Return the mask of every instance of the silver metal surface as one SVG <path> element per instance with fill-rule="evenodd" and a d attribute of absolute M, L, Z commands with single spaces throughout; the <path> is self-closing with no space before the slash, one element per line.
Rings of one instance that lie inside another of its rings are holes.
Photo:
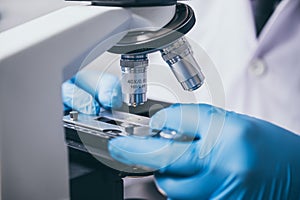
<path fill-rule="evenodd" d="M 193 91 L 197 89 L 202 86 L 202 85 L 204 81 L 204 75 L 203 77 L 197 74 L 197 75 L 194 76 L 182 82 L 181 81 L 181 85 L 185 90 L 192 91 Z"/>
<path fill-rule="evenodd" d="M 125 128 L 126 132 L 131 135 L 135 136 L 144 137 L 148 137 L 153 136 L 157 134 L 158 133 L 154 131 L 149 127 L 145 127 L 142 126 L 138 127 L 129 127 Z"/>
<path fill-rule="evenodd" d="M 129 54 L 142 53 L 140 52 L 147 53 L 151 53 L 156 51 L 167 45 L 186 34 L 195 24 L 195 16 L 192 8 L 185 4 L 179 3 L 176 6 L 176 10 L 175 14 L 173 18 L 165 27 L 160 29 L 157 31 L 147 31 L 141 30 L 133 31 L 129 32 L 126 36 L 113 47 L 109 51 L 113 53 L 122 54 Z"/>
<path fill-rule="evenodd" d="M 122 55 L 121 58 L 120 62 L 122 73 L 122 86 L 123 102 L 130 106 L 137 106 L 143 104 L 147 101 L 147 95 L 146 97 L 147 87 L 147 73 L 148 59 L 146 54 L 141 54 L 139 55 Z"/>
<path fill-rule="evenodd" d="M 63 116 L 64 127 L 72 129 L 90 134 L 96 135 L 107 138 L 119 136 L 137 135 L 141 135 L 146 136 L 145 133 L 141 134 L 136 130 L 133 132 L 127 132 L 126 129 L 129 130 L 128 127 L 132 127 L 135 129 L 138 127 L 148 127 L 149 122 L 149 118 L 128 113 L 115 111 L 112 112 L 108 111 L 102 111 L 99 116 L 95 116 L 80 114 L 78 114 L 78 118 L 75 122 L 69 115 Z"/>
<path fill-rule="evenodd" d="M 150 137 L 161 137 L 166 139 L 184 142 L 187 141 L 192 141 L 196 139 L 195 137 L 177 132 L 176 130 L 170 129 L 161 129 L 163 130 L 151 129 L 149 126 L 150 118 L 129 113 L 122 112 L 116 111 L 112 112 L 108 111 L 102 111 L 99 116 L 94 116 L 82 114 L 78 114 L 78 118 L 75 122 L 69 115 L 64 116 L 63 120 L 64 124 L 64 127 L 78 131 L 82 133 L 94 135 L 104 138 L 108 139 L 119 136 L 125 136 Z"/>
<path fill-rule="evenodd" d="M 69 114 L 71 120 L 76 121 L 78 120 L 78 114 L 80 114 L 76 111 L 71 111 Z"/>
<path fill-rule="evenodd" d="M 201 71 L 200 67 L 197 62 L 193 56 L 193 52 L 190 45 L 186 39 L 183 37 L 161 50 L 161 55 L 165 61 L 170 67 L 175 76 L 180 83 L 184 90 L 193 91 L 199 88 L 204 82 L 205 78 Z"/>

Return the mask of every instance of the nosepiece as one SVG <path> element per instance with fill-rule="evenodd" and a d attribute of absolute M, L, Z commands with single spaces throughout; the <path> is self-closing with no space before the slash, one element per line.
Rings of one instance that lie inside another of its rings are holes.
<path fill-rule="evenodd" d="M 147 101 L 147 71 L 148 61 L 147 54 L 149 54 L 157 51 L 161 51 L 162 57 L 169 66 L 185 91 L 193 91 L 200 87 L 204 82 L 204 76 L 201 71 L 199 66 L 194 57 L 190 46 L 188 42 L 183 36 L 185 34 L 194 26 L 196 19 L 192 8 L 185 4 L 177 3 L 174 17 L 167 25 L 156 31 L 132 30 L 125 37 L 109 50 L 110 53 L 121 54 L 122 84 L 123 102 L 130 106 L 137 106 L 143 104 Z M 136 6 L 151 2 L 152 3 L 157 3 L 161 6 L 163 5 L 161 4 L 170 5 L 176 4 L 177 0 L 127 0 L 122 1 L 112 0 L 103 0 L 107 6 L 107 2 L 114 3 L 118 3 L 133 2 Z M 96 0 L 92 2 L 94 5 L 101 5 L 102 0 Z"/>

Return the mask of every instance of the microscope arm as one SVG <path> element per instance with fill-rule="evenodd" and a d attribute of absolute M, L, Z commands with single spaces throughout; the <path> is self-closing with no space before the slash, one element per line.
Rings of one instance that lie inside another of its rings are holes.
<path fill-rule="evenodd" d="M 97 51 L 91 57 L 95 58 L 115 44 L 132 28 L 139 28 L 131 24 L 139 18 L 133 19 L 133 11 L 129 9 L 105 7 L 83 6 L 70 6 L 62 9 L 4 32 L 0 34 L 0 116 L 1 178 L 1 188 L 0 192 L 2 199 L 25 199 L 38 200 L 69 199 L 68 166 L 67 150 L 65 143 L 62 122 L 61 83 L 66 79 L 75 74 L 79 68 L 84 58 L 91 49 L 98 45 Z M 64 79 L 62 74 L 64 70 Z"/>

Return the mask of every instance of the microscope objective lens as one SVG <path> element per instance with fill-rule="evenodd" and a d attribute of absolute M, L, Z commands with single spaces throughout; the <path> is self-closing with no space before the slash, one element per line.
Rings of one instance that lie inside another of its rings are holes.
<path fill-rule="evenodd" d="M 148 59 L 146 54 L 141 54 L 143 55 L 123 55 L 122 54 L 120 63 L 122 72 L 122 86 L 123 102 L 130 106 L 136 107 L 137 106 L 143 104 L 147 101 L 146 93 L 147 91 L 147 73 Z"/>

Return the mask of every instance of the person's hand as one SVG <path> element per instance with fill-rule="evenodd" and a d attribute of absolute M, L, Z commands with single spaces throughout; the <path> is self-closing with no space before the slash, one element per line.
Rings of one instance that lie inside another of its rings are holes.
<path fill-rule="evenodd" d="M 155 176 L 157 186 L 171 199 L 288 199 L 300 199 L 300 137 L 286 130 L 265 121 L 206 105 L 189 104 L 185 105 L 175 104 L 157 113 L 152 117 L 150 126 L 155 129 L 164 129 L 175 130 L 183 134 L 192 135 L 201 138 L 192 142 L 183 142 L 155 137 L 144 138 L 130 137 L 121 137 L 110 140 L 109 151 L 114 158 L 126 164 L 140 166 L 156 169 Z"/>
<path fill-rule="evenodd" d="M 64 107 L 65 112 L 67 110 L 73 109 L 85 114 L 95 115 L 99 113 L 101 107 L 108 109 L 121 107 L 122 103 L 122 96 L 121 87 L 118 78 L 112 74 L 104 73 L 94 70 L 84 70 L 77 73 L 77 75 L 62 84 L 62 95 Z"/>

